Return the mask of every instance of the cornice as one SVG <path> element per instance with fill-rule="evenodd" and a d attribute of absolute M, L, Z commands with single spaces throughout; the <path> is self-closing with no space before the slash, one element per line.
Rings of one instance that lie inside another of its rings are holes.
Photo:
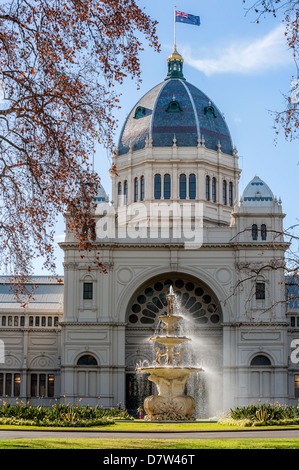
<path fill-rule="evenodd" d="M 59 322 L 59 325 L 64 327 L 67 326 L 77 327 L 88 326 L 95 326 L 99 327 L 106 326 L 119 327 L 123 327 L 127 326 L 127 323 L 120 322 L 116 323 L 118 322 L 69 322 L 65 321 L 63 322 Z"/>
<path fill-rule="evenodd" d="M 269 249 L 276 249 L 278 248 L 283 249 L 287 249 L 291 243 L 285 242 L 253 242 L 225 242 L 223 243 L 204 243 L 200 245 L 200 249 L 221 248 L 221 249 L 226 248 L 232 249 L 243 248 L 250 248 L 254 249 L 258 248 Z M 94 243 L 94 248 L 97 249 L 100 247 L 103 248 L 121 248 L 132 249 L 141 248 L 139 249 L 148 248 L 172 248 L 179 249 L 181 248 L 186 249 L 185 243 L 158 242 L 154 243 L 148 242 L 135 242 L 129 243 L 113 241 L 109 242 L 102 242 L 98 241 Z M 77 244 L 76 242 L 62 242 L 58 245 L 62 248 L 76 248 Z M 192 248 L 192 243 L 187 241 L 186 244 Z"/>

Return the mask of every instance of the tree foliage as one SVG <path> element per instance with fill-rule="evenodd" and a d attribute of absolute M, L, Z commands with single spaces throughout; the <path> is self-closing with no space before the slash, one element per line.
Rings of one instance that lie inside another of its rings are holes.
<path fill-rule="evenodd" d="M 137 4 L 136 0 L 12 0 L 0 5 L 0 91 L 2 99 L 0 103 L 0 225 L 1 263 L 15 276 L 25 279 L 31 272 L 34 256 L 44 256 L 46 269 L 55 270 L 53 259 L 54 226 L 57 214 L 68 211 L 76 235 L 82 247 L 88 250 L 89 242 L 85 235 L 84 228 L 92 223 L 93 198 L 97 193 L 100 183 L 99 177 L 94 174 L 90 163 L 95 140 L 112 150 L 115 125 L 113 111 L 118 105 L 118 98 L 114 90 L 115 83 L 122 84 L 126 76 L 140 81 L 140 55 L 143 38 L 158 51 L 159 47 L 156 31 L 156 24 Z"/>

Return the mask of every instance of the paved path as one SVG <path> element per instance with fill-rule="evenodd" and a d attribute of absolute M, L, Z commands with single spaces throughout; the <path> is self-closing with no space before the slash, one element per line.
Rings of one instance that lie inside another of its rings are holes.
<path fill-rule="evenodd" d="M 136 432 L 115 432 L 111 431 L 107 432 L 91 431 L 60 431 L 38 430 L 10 430 L 0 429 L 0 439 L 37 439 L 45 438 L 49 439 L 60 438 L 94 438 L 103 439 L 107 438 L 126 439 L 248 439 L 271 439 L 276 438 L 299 439 L 299 429 L 258 430 L 214 431 L 199 431 L 177 432 L 152 432 L 148 431 Z"/>

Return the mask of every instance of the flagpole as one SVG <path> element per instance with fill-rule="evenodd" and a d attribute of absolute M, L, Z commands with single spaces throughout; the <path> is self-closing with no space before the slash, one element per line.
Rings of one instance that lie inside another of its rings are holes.
<path fill-rule="evenodd" d="M 176 51 L 176 5 L 174 8 L 174 48 Z"/>

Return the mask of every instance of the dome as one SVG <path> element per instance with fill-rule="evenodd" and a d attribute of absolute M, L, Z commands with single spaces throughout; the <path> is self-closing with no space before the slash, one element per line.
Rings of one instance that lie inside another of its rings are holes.
<path fill-rule="evenodd" d="M 98 193 L 95 199 L 97 203 L 106 202 L 110 201 L 103 187 L 100 185 Z"/>
<path fill-rule="evenodd" d="M 131 111 L 126 120 L 120 135 L 118 146 L 118 155 L 126 154 L 131 148 L 135 151 L 145 148 L 146 139 L 151 139 L 152 147 L 171 147 L 175 137 L 177 146 L 188 147 L 197 147 L 199 138 L 203 138 L 205 146 L 209 149 L 217 150 L 220 142 L 222 152 L 233 155 L 233 146 L 229 130 L 222 114 L 208 96 L 196 87 L 185 80 L 182 72 L 183 60 L 181 56 L 176 50 L 168 58 L 168 73 L 165 80 L 153 88 L 140 99 Z"/>
<path fill-rule="evenodd" d="M 248 184 L 245 189 L 242 196 L 243 202 L 244 205 L 249 206 L 272 205 L 274 198 L 273 194 L 268 185 L 257 176 L 255 176 Z"/>

